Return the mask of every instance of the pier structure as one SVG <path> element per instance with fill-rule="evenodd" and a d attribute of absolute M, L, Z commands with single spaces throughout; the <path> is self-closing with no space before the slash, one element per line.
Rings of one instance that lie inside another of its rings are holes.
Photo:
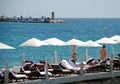
<path fill-rule="evenodd" d="M 87 83 L 89 80 L 89 83 L 88 84 L 90 84 L 90 82 L 91 80 L 91 84 L 94 84 L 95 81 L 97 80 L 98 81 L 97 84 L 111 84 L 115 83 L 116 84 L 120 84 L 120 78 L 118 78 L 118 80 L 116 80 L 117 78 L 116 77 L 120 77 L 120 71 L 115 71 L 111 72 L 106 72 L 92 73 L 85 74 L 81 75 L 82 74 L 76 75 L 74 75 L 62 77 L 56 77 L 52 78 L 54 77 L 47 79 L 49 80 L 43 79 L 45 80 L 34 80 L 26 82 L 17 82 L 17 84 L 87 84 Z M 107 79 L 109 80 L 104 80 Z"/>
<path fill-rule="evenodd" d="M 120 70 L 113 70 L 113 60 L 112 62 L 113 58 L 113 52 L 111 55 L 111 59 L 110 68 L 109 70 L 104 72 L 105 71 L 97 72 L 93 72 L 87 73 L 83 71 L 84 66 L 81 66 L 80 73 L 78 74 L 73 74 L 64 76 L 56 77 L 57 76 L 53 77 L 55 76 L 46 79 L 46 78 L 41 80 L 41 79 L 36 80 L 32 80 L 31 82 L 31 80 L 23 82 L 17 82 L 17 84 L 114 84 L 112 83 L 116 84 L 120 84 Z"/>
<path fill-rule="evenodd" d="M 0 22 L 18 22 L 31 23 L 65 23 L 67 22 L 63 20 L 59 20 L 55 19 L 55 14 L 53 11 L 51 14 L 51 17 L 42 16 L 41 18 L 32 18 L 31 16 L 27 18 L 23 17 L 24 16 L 16 17 L 17 16 L 12 17 L 8 17 L 4 16 L 5 15 L 0 16 Z"/>

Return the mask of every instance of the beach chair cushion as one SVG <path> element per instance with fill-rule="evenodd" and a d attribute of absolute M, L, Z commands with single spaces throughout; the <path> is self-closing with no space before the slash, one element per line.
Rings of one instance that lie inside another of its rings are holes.
<path fill-rule="evenodd" d="M 73 61 L 67 60 L 63 60 L 60 62 L 62 66 L 68 69 L 77 70 L 79 71 L 80 69 L 80 67 L 78 67 L 73 63 L 71 62 Z"/>

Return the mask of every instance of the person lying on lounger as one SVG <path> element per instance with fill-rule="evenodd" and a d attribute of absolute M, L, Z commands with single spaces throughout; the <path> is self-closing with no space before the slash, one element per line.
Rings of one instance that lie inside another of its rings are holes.
<path fill-rule="evenodd" d="M 75 63 L 77 59 L 76 54 L 77 53 L 73 53 L 73 57 L 72 55 L 71 59 L 73 62 L 74 63 Z"/>

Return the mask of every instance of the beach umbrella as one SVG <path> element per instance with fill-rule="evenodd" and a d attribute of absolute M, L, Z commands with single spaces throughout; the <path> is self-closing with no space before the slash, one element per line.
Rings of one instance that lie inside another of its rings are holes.
<path fill-rule="evenodd" d="M 32 38 L 19 45 L 19 47 L 25 46 L 38 47 L 45 45 L 49 45 L 48 44 L 40 40 L 35 38 Z M 24 63 L 25 59 L 25 54 L 23 52 L 22 57 L 22 65 Z"/>
<path fill-rule="evenodd" d="M 74 39 L 74 38 L 64 43 L 64 45 L 74 45 L 78 46 L 83 44 L 84 42 L 77 39 Z"/>
<path fill-rule="evenodd" d="M 114 41 L 120 42 L 120 36 L 118 35 L 116 35 L 114 36 L 109 39 L 114 40 L 116 40 Z"/>
<path fill-rule="evenodd" d="M 43 45 L 48 45 L 48 44 L 42 41 L 35 38 L 31 38 L 33 39 L 30 39 L 21 44 L 20 47 L 23 46 L 28 46 L 39 47 Z"/>
<path fill-rule="evenodd" d="M 76 52 L 76 46 L 78 46 L 79 44 L 79 46 L 83 44 L 84 42 L 74 38 L 64 43 L 64 45 L 71 45 L 72 47 L 72 54 Z"/>
<path fill-rule="evenodd" d="M 8 84 L 8 78 L 9 80 L 8 73 L 8 60 L 6 60 L 5 65 L 5 72 L 4 83 L 7 84 Z M 2 43 L 0 43 L 0 49 L 3 49 L 1 50 L 6 49 L 15 49 L 15 48 L 6 44 Z"/>
<path fill-rule="evenodd" d="M 106 37 L 102 38 L 101 39 L 96 41 L 97 43 L 106 44 L 117 44 L 118 42 Z M 114 50 L 112 47 L 112 51 L 113 55 L 114 53 L 113 49 Z"/>
<path fill-rule="evenodd" d="M 66 45 L 72 46 L 72 54 L 73 56 L 75 52 L 76 54 L 76 51 L 77 47 L 75 46 L 79 46 L 83 44 L 84 42 L 80 40 L 74 38 L 72 39 L 71 39 L 64 43 L 64 47 Z"/>
<path fill-rule="evenodd" d="M 109 38 L 105 37 L 100 39 L 94 42 L 97 42 L 95 43 L 107 44 L 114 44 L 119 43 Z"/>
<path fill-rule="evenodd" d="M 2 43 L 0 43 L 0 49 L 15 49 L 15 48 L 6 44 Z"/>
<path fill-rule="evenodd" d="M 103 46 L 91 40 L 90 40 L 86 42 L 82 45 L 80 46 L 89 47 L 101 47 Z"/>
<path fill-rule="evenodd" d="M 63 46 L 63 45 L 65 42 L 59 39 L 55 38 L 50 38 L 42 41 L 48 44 L 48 45 L 59 46 Z"/>
<path fill-rule="evenodd" d="M 102 47 L 103 46 L 91 40 L 86 41 L 83 45 L 79 45 L 81 46 L 86 47 Z M 86 61 L 88 58 L 88 49 L 86 48 Z"/>
<path fill-rule="evenodd" d="M 42 41 L 48 44 L 48 45 L 55 46 L 63 46 L 63 45 L 65 42 L 57 38 L 50 38 Z M 54 64 L 57 64 L 57 51 L 54 51 Z"/>

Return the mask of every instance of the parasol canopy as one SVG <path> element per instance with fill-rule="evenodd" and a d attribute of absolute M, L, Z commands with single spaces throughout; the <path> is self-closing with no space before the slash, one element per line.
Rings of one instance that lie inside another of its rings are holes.
<path fill-rule="evenodd" d="M 77 39 L 74 39 L 74 38 L 70 40 L 64 43 L 66 44 L 63 45 L 74 45 L 79 46 L 83 44 L 84 44 L 84 42 Z"/>
<path fill-rule="evenodd" d="M 114 36 L 109 39 L 114 40 L 116 40 L 114 41 L 120 42 L 120 36 L 118 35 L 116 35 Z"/>
<path fill-rule="evenodd" d="M 55 38 L 50 38 L 42 41 L 46 43 L 49 45 L 58 46 L 62 46 L 65 42 L 59 39 Z"/>
<path fill-rule="evenodd" d="M 15 49 L 15 48 L 6 44 L 2 43 L 0 43 L 0 49 Z"/>
<path fill-rule="evenodd" d="M 119 43 L 115 41 L 106 37 L 105 37 L 103 38 L 102 38 L 96 41 L 96 43 L 107 44 L 115 44 Z"/>
<path fill-rule="evenodd" d="M 103 46 L 91 40 L 90 40 L 86 42 L 82 45 L 80 46 L 89 47 L 101 47 Z"/>
<path fill-rule="evenodd" d="M 89 40 L 87 41 L 82 45 L 80 46 L 87 47 L 101 47 L 103 46 L 91 40 Z M 86 47 L 86 60 L 88 60 L 88 49 Z"/>
<path fill-rule="evenodd" d="M 31 38 L 33 39 L 30 39 L 21 44 L 20 47 L 23 46 L 31 46 L 38 47 L 44 45 L 48 45 L 48 44 L 42 41 L 35 38 Z"/>

